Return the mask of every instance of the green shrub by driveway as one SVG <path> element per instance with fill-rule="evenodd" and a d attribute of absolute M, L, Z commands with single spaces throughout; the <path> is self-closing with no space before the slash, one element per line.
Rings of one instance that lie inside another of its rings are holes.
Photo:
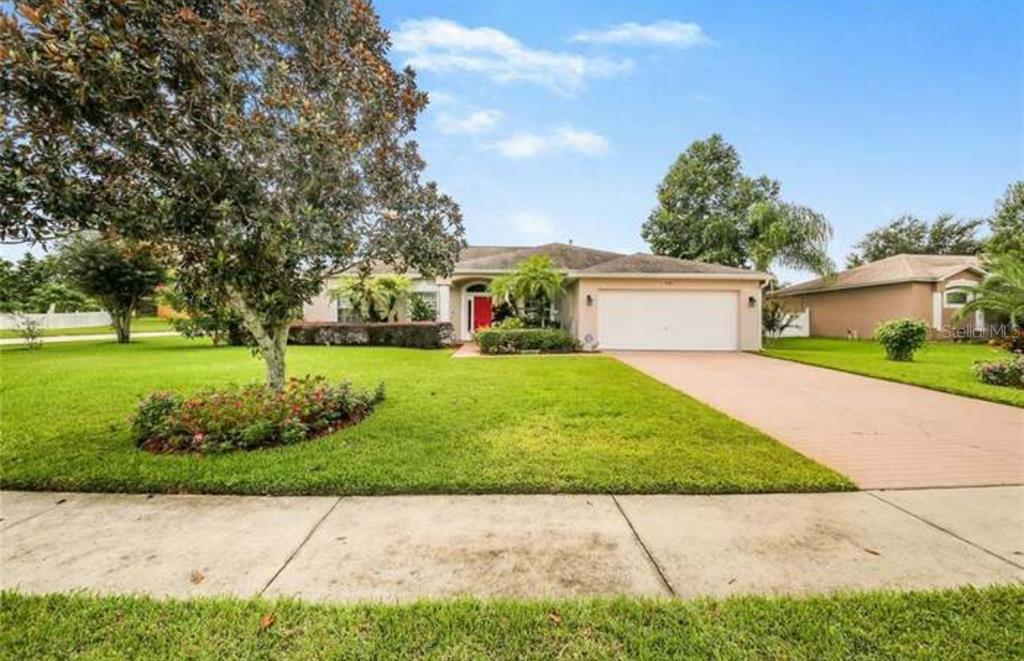
<path fill-rule="evenodd" d="M 510 358 L 505 360 L 451 359 L 451 352 L 377 347 L 292 347 L 288 353 L 290 374 L 320 373 L 335 383 L 349 377 L 357 387 L 370 389 L 384 381 L 389 395 L 366 420 L 339 432 L 288 446 L 219 455 L 154 455 L 135 448 L 127 419 L 142 397 L 159 390 L 192 393 L 209 388 L 258 380 L 263 366 L 243 347 L 211 347 L 207 341 L 152 337 L 126 345 L 92 342 L 54 344 L 37 351 L 5 348 L 1 354 L 0 485 L 13 489 L 136 492 L 186 492 L 272 494 L 526 493 L 553 492 L 708 493 L 852 489 L 849 480 L 744 425 L 609 357 Z"/>
<path fill-rule="evenodd" d="M 490 328 L 479 330 L 475 333 L 475 340 L 483 353 L 498 354 L 519 353 L 524 351 L 557 352 L 563 353 L 576 351 L 580 349 L 579 341 L 566 331 L 558 329 L 540 328 Z"/>
<path fill-rule="evenodd" d="M 93 597 L 84 594 L 29 596 L 8 592 L 0 594 L 0 649 L 10 659 L 156 659 L 183 658 L 229 660 L 278 659 L 827 659 L 937 659 L 964 660 L 1020 658 L 1024 625 L 1024 587 L 1011 586 L 908 593 L 875 592 L 806 597 L 741 597 L 723 600 L 591 599 L 534 601 L 486 600 L 423 601 L 405 605 L 314 605 L 292 600 L 197 599 L 184 601 L 131 597 Z"/>
<path fill-rule="evenodd" d="M 915 357 L 914 362 L 899 362 L 887 360 L 881 347 L 875 342 L 863 340 L 857 341 L 827 338 L 781 338 L 763 350 L 763 355 L 884 379 L 1015 406 L 1024 407 L 1024 390 L 986 384 L 979 381 L 974 372 L 974 362 L 996 360 L 1011 356 L 1008 352 L 999 348 L 981 344 L 964 344 L 948 342 L 929 342 Z"/>

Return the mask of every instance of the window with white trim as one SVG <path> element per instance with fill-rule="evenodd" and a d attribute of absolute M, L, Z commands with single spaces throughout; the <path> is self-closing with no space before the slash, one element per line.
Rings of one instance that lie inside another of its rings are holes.
<path fill-rule="evenodd" d="M 944 306 L 948 308 L 959 308 L 965 306 L 970 299 L 970 294 L 968 290 L 964 288 L 957 287 L 955 288 L 946 289 L 944 293 Z"/>

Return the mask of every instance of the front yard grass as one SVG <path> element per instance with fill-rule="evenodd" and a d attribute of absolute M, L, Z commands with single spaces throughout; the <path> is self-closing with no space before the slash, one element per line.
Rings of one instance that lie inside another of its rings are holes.
<path fill-rule="evenodd" d="M 407 605 L 313 605 L 291 600 L 199 599 L 184 601 L 131 597 L 94 597 L 83 594 L 28 596 L 6 591 L 0 597 L 0 655 L 13 659 L 71 658 L 194 659 L 600 659 L 672 658 L 677 659 L 894 659 L 898 658 L 989 659 L 1019 658 L 1024 640 L 1024 587 L 1005 587 L 900 593 L 882 592 L 796 598 L 741 597 L 723 600 L 678 600 L 590 599 L 546 601 L 473 600 L 425 601 Z"/>
<path fill-rule="evenodd" d="M 289 347 L 289 374 L 317 373 L 371 387 L 384 380 L 389 397 L 366 421 L 337 433 L 285 447 L 220 455 L 194 456 L 151 455 L 133 447 L 126 420 L 142 395 L 158 390 L 192 391 L 221 384 L 261 379 L 263 365 L 243 347 L 212 347 L 208 343 L 168 337 L 140 339 L 126 346 L 110 342 L 83 342 L 48 345 L 37 351 L 9 347 L 0 352 L 0 434 L 0 486 L 10 489 L 132 492 L 286 494 L 519 493 L 582 492 L 625 493 L 703 493 L 852 490 L 852 482 L 756 431 L 608 357 L 517 357 L 498 359 L 451 359 L 449 351 L 347 347 Z"/>
<path fill-rule="evenodd" d="M 916 353 L 912 362 L 894 362 L 886 359 L 884 349 L 873 341 L 866 340 L 852 341 L 828 338 L 783 338 L 767 344 L 763 351 L 765 355 L 899 382 L 1020 407 L 1024 407 L 1024 390 L 990 385 L 978 382 L 971 367 L 975 361 L 987 361 L 1009 357 L 1008 351 L 985 345 L 944 342 L 929 342 L 924 349 Z"/>

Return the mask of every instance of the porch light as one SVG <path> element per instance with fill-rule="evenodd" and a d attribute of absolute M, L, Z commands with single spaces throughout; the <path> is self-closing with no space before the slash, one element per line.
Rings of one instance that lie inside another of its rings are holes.
<path fill-rule="evenodd" d="M 752 307 L 750 308 L 756 307 L 757 303 L 757 298 L 754 296 L 749 296 L 748 299 L 748 307 Z"/>
<path fill-rule="evenodd" d="M 588 294 L 586 296 L 586 305 L 588 306 L 592 306 L 593 304 L 593 299 L 592 295 Z"/>

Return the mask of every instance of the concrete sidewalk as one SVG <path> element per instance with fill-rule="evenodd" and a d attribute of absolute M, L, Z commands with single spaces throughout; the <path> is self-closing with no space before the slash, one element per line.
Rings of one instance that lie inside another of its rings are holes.
<path fill-rule="evenodd" d="M 1024 487 L 842 493 L 714 496 L 614 496 L 602 495 L 333 497 L 264 497 L 80 494 L 9 492 L 0 493 L 0 586 L 34 593 L 86 589 L 104 593 L 145 593 L 157 595 L 291 595 L 313 600 L 398 600 L 459 595 L 531 597 L 626 594 L 681 597 L 759 593 L 829 592 L 836 589 L 917 588 L 1024 581 Z"/>

